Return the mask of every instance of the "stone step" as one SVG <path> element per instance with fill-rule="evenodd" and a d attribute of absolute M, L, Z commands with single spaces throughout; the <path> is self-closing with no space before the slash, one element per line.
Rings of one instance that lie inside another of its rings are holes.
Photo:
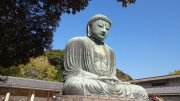
<path fill-rule="evenodd" d="M 56 99 L 56 101 L 150 101 L 148 100 L 144 100 L 130 99 L 121 98 L 113 97 L 106 97 L 92 96 L 83 96 L 69 95 L 60 95 L 62 96 L 57 96 Z"/>

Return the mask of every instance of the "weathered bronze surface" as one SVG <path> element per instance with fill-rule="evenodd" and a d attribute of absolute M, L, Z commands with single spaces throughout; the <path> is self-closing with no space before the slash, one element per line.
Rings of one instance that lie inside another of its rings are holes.
<path fill-rule="evenodd" d="M 106 16 L 102 15 L 96 15 L 90 19 L 87 25 L 87 37 L 76 37 L 71 39 L 67 44 L 65 49 L 64 60 L 64 65 L 65 69 L 63 73 L 64 73 L 64 82 L 63 95 L 75 95 L 96 96 L 107 96 L 124 98 L 135 99 L 147 100 L 148 98 L 147 91 L 146 93 L 145 89 L 140 86 L 131 84 L 127 82 L 121 82 L 116 76 L 116 62 L 115 55 L 112 49 L 102 41 L 107 37 L 111 24 L 111 22 Z"/>

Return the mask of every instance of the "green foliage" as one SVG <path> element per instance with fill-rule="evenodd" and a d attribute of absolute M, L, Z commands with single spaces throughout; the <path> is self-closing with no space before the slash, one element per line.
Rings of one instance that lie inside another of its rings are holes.
<path fill-rule="evenodd" d="M 30 61 L 26 64 L 21 64 L 17 66 L 12 66 L 8 68 L 4 68 L 0 66 L 0 75 L 11 76 L 20 77 L 29 78 L 45 80 L 61 82 L 63 82 L 63 68 L 64 68 L 63 64 L 63 60 L 64 50 L 52 50 L 48 51 L 45 51 L 45 56 L 40 56 L 36 58 L 30 58 Z"/>
<path fill-rule="evenodd" d="M 129 76 L 129 75 L 124 73 L 121 71 L 117 69 L 116 70 L 116 75 L 119 80 L 124 81 L 128 81 L 133 79 Z"/>
<path fill-rule="evenodd" d="M 63 82 L 63 70 L 62 70 L 60 65 L 56 65 L 55 67 L 58 72 L 56 74 L 54 78 L 54 80 L 58 81 L 59 82 Z"/>
<path fill-rule="evenodd" d="M 53 39 L 53 33 L 59 25 L 59 21 L 61 20 L 60 16 L 64 13 L 66 13 L 71 14 L 69 13 L 75 14 L 86 8 L 91 0 L 0 0 L 0 61 L 0 66 L 5 67 L 10 67 L 16 65 L 27 63 L 31 57 L 36 57 L 42 55 L 45 49 L 49 50 L 53 46 L 51 46 Z M 136 0 L 117 0 L 117 2 L 122 2 L 124 7 L 131 3 L 135 3 Z"/>
<path fill-rule="evenodd" d="M 66 13 L 71 14 L 69 13 L 75 14 L 81 10 L 85 9 L 85 8 L 90 0 L 0 0 L 0 61 L 0 66 L 7 67 L 20 64 L 23 63 L 27 63 L 31 57 L 36 57 L 43 54 L 45 48 L 46 50 L 51 49 L 53 34 L 53 33 L 58 25 L 59 27 L 60 16 L 64 13 Z"/>
<path fill-rule="evenodd" d="M 20 66 L 12 66 L 9 68 L 5 68 L 0 66 L 0 75 L 9 76 L 13 76 L 22 77 L 20 70 Z"/>
<path fill-rule="evenodd" d="M 63 66 L 63 62 L 64 50 L 51 50 L 49 51 L 45 51 L 45 55 L 49 58 L 48 59 L 52 65 L 59 65 Z"/>
<path fill-rule="evenodd" d="M 51 50 L 49 51 L 45 51 L 45 55 L 47 56 L 49 61 L 51 64 L 52 66 L 53 64 L 58 72 L 56 74 L 54 79 L 57 81 L 62 82 L 63 82 L 63 72 L 64 66 L 63 62 L 64 50 Z"/>
<path fill-rule="evenodd" d="M 131 4 L 136 2 L 136 0 L 117 0 L 117 2 L 122 2 L 122 7 L 126 7 Z"/>
<path fill-rule="evenodd" d="M 169 75 L 171 75 L 180 74 L 180 70 L 175 70 L 174 72 L 170 72 Z"/>
<path fill-rule="evenodd" d="M 20 77 L 29 78 L 36 79 L 45 80 L 54 81 L 54 78 L 57 72 L 57 71 L 54 66 L 50 65 L 46 56 L 40 56 L 36 58 L 30 58 L 30 62 L 25 65 L 22 64 L 17 66 L 13 66 L 9 68 L 2 68 L 1 66 L 1 75 L 11 76 Z"/>
<path fill-rule="evenodd" d="M 21 71 L 22 75 L 27 78 L 34 78 L 42 80 L 53 80 L 53 77 L 54 79 L 56 72 L 57 74 L 57 71 L 54 66 L 50 65 L 46 56 L 40 56 L 36 58 L 31 58 L 29 63 L 23 66 L 22 65 Z"/>

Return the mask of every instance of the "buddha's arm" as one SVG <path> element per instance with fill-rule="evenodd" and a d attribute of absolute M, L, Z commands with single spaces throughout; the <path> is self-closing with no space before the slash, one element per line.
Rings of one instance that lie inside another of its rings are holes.
<path fill-rule="evenodd" d="M 64 69 L 65 73 L 63 74 L 67 75 L 76 76 L 74 75 L 81 77 L 93 79 L 97 79 L 99 76 L 90 72 L 88 72 L 88 71 L 92 64 L 91 65 L 91 60 L 89 50 L 90 47 L 85 44 L 87 44 L 87 40 L 84 40 L 86 39 L 81 37 L 77 37 L 72 39 L 67 43 L 65 50 L 64 59 L 65 71 Z"/>
<path fill-rule="evenodd" d="M 81 76 L 85 78 L 96 79 L 98 79 L 99 76 L 95 74 L 85 71 L 81 69 L 79 69 L 78 74 L 78 76 Z"/>

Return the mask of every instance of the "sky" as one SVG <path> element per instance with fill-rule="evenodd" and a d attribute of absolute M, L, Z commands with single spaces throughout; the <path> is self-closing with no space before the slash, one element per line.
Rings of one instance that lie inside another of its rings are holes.
<path fill-rule="evenodd" d="M 53 39 L 53 49 L 64 49 L 68 40 L 74 37 L 86 36 L 86 29 L 87 23 L 91 17 L 97 14 L 102 14 L 108 17 L 112 21 L 112 25 L 109 31 L 109 35 L 104 41 L 107 45 L 111 47 L 115 53 L 116 57 L 116 67 L 120 70 L 129 75 L 134 79 L 139 79 L 151 77 L 167 75 L 171 72 L 173 72 L 176 70 L 180 70 L 180 8 L 179 3 L 180 5 L 180 0 L 174 0 L 170 1 L 162 0 L 136 0 L 136 3 L 131 5 L 126 8 L 122 7 L 122 3 L 117 3 L 116 0 L 92 0 L 86 8 L 78 13 L 74 15 L 70 14 L 63 14 L 59 23 L 59 27 L 55 31 Z"/>

